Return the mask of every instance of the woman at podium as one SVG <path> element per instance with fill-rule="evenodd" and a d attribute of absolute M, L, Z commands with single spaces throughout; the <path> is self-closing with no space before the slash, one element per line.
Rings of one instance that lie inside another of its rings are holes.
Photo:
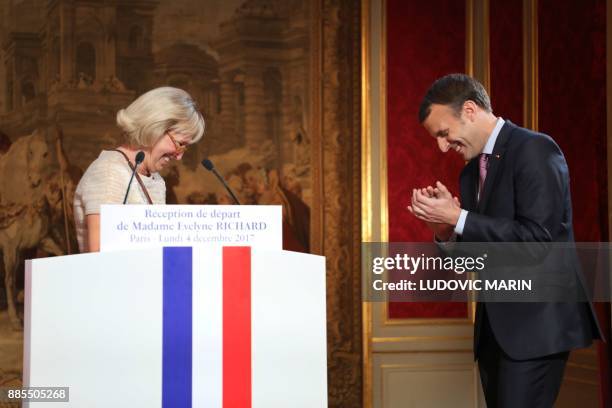
<path fill-rule="evenodd" d="M 100 204 L 166 204 L 166 190 L 165 183 L 159 172 L 170 164 L 171 160 L 181 160 L 187 147 L 202 138 L 205 126 L 204 120 L 195 103 L 189 94 L 181 89 L 170 87 L 160 87 L 147 92 L 139 97 L 126 108 L 120 110 L 117 114 L 116 122 L 125 138 L 123 144 L 112 150 L 103 150 L 95 161 L 88 167 L 78 185 L 75 193 L 74 210 L 77 238 L 81 252 L 99 251 L 100 219 Z"/>

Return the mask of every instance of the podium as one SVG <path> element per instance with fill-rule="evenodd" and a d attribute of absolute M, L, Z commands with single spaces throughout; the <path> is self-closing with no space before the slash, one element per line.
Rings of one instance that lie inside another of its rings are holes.
<path fill-rule="evenodd" d="M 195 246 L 191 247 L 170 247 L 91 253 L 27 261 L 24 348 L 24 387 L 69 387 L 69 402 L 54 402 L 55 407 L 161 407 L 165 408 L 278 407 L 327 407 L 325 261 L 323 257 L 286 251 L 246 247 Z"/>

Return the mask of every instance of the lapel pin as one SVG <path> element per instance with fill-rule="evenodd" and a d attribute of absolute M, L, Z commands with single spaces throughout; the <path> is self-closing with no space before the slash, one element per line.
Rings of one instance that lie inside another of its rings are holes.
<path fill-rule="evenodd" d="M 496 154 L 495 157 L 496 159 L 500 159 L 501 156 L 498 154 Z"/>

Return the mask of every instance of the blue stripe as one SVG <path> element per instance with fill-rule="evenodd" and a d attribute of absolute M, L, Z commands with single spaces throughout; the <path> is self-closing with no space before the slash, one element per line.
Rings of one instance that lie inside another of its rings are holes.
<path fill-rule="evenodd" d="M 164 247 L 163 252 L 163 332 L 162 355 L 162 408 L 191 408 L 192 404 L 192 247 Z"/>

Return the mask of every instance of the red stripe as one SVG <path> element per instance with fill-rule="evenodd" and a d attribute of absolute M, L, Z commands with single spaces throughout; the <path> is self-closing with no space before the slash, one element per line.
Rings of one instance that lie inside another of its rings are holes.
<path fill-rule="evenodd" d="M 251 247 L 223 247 L 223 408 L 251 408 L 251 403 L 251 275 Z"/>

